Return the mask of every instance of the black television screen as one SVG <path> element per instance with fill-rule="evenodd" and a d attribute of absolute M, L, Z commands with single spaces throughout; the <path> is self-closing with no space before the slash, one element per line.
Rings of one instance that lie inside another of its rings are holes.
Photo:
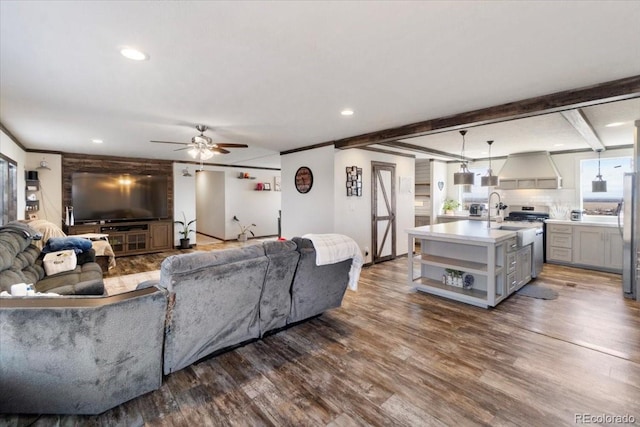
<path fill-rule="evenodd" d="M 75 222 L 112 221 L 154 219 L 161 219 L 168 218 L 168 175 L 141 175 L 106 173 L 78 172 L 72 174 L 72 203 Z"/>

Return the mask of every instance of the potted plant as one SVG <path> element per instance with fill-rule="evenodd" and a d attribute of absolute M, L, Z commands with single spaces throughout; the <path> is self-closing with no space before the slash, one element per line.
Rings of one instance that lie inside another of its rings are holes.
<path fill-rule="evenodd" d="M 189 234 L 195 231 L 189 227 L 196 222 L 196 218 L 188 222 L 187 223 L 186 216 L 183 211 L 183 221 L 174 221 L 174 223 L 180 225 L 182 229 L 178 232 L 182 237 L 180 240 L 180 249 L 190 249 L 190 241 Z"/>
<path fill-rule="evenodd" d="M 453 199 L 446 199 L 443 204 L 443 209 L 446 215 L 452 215 L 454 214 L 454 210 L 460 206 L 458 205 L 460 205 L 458 201 Z"/>
<path fill-rule="evenodd" d="M 239 219 L 234 214 L 233 221 L 237 222 L 240 229 L 240 233 L 238 236 L 238 241 L 242 242 L 246 242 L 248 237 L 247 232 L 251 234 L 251 235 L 255 237 L 255 235 L 251 228 L 256 226 L 256 224 L 244 225 L 241 224 Z"/>

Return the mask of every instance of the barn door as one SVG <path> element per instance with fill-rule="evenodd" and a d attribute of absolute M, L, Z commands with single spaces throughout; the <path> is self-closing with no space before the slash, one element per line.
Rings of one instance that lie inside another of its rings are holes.
<path fill-rule="evenodd" d="M 396 221 L 395 178 L 395 164 L 379 162 L 372 162 L 372 244 L 373 252 L 372 262 L 375 263 L 394 259 L 396 255 Z"/>

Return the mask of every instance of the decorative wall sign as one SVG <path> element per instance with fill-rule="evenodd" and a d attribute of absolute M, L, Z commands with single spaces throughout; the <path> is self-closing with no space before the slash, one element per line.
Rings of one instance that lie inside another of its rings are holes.
<path fill-rule="evenodd" d="M 438 181 L 437 185 L 440 191 L 442 191 L 444 187 L 444 182 L 442 181 Z"/>
<path fill-rule="evenodd" d="M 346 195 L 349 197 L 353 196 L 362 197 L 362 168 L 358 168 L 357 166 L 353 166 L 349 167 L 346 167 Z"/>

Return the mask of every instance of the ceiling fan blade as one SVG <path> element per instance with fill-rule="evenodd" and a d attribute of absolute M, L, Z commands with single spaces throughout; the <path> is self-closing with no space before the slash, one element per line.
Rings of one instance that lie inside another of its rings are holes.
<path fill-rule="evenodd" d="M 190 147 L 186 147 L 182 148 L 177 148 L 174 150 L 172 151 L 177 151 L 188 150 L 192 148 Z"/>
<path fill-rule="evenodd" d="M 160 141 L 152 140 L 149 142 L 156 143 L 166 143 L 171 144 L 186 145 L 190 145 L 191 143 L 176 142 L 168 141 Z"/>
<path fill-rule="evenodd" d="M 231 152 L 222 148 L 216 147 L 212 147 L 208 149 L 210 150 L 221 154 L 227 154 Z"/>
<path fill-rule="evenodd" d="M 226 143 L 217 143 L 215 144 L 219 147 L 234 148 L 248 148 L 248 145 L 244 144 Z"/>

